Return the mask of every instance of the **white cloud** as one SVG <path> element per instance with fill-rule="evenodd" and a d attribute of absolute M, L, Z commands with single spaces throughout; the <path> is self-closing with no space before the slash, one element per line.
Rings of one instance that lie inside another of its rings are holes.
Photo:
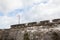
<path fill-rule="evenodd" d="M 11 1 L 7 0 L 8 4 L 7 5 L 7 10 L 15 9 L 18 8 L 22 8 L 23 4 L 21 0 L 9 0 Z"/>
<path fill-rule="evenodd" d="M 0 16 L 0 28 L 4 29 L 5 28 L 10 28 L 10 25 L 15 24 L 17 24 L 18 19 L 15 17 L 14 17 L 2 16 L 4 17 Z"/>
<path fill-rule="evenodd" d="M 16 9 L 17 8 L 22 8 L 23 4 L 21 0 L 0 0 L 0 10 L 3 10 L 1 11 L 5 13 L 5 14 L 12 10 Z"/>
<path fill-rule="evenodd" d="M 17 23 L 17 18 L 13 17 L 10 17 L 6 14 L 10 14 L 8 12 L 18 8 L 22 8 L 23 4 L 21 0 L 0 0 L 0 10 L 4 15 L 5 16 L 0 16 L 0 28 L 4 29 L 5 28 L 9 28 L 10 25 L 13 24 Z"/>
<path fill-rule="evenodd" d="M 60 2 L 59 4 L 60 1 L 58 0 L 48 0 L 50 1 L 46 4 L 41 4 L 35 7 L 30 11 L 26 13 L 26 18 L 28 18 L 28 20 L 36 21 L 40 20 L 44 20 L 49 19 L 59 18 L 60 16 L 58 16 L 60 13 Z M 57 4 L 58 4 L 58 5 L 57 6 Z M 58 14 L 58 12 L 59 12 L 59 13 Z M 56 16 L 56 14 L 57 14 L 57 15 Z"/>
<path fill-rule="evenodd" d="M 21 23 L 30 22 L 30 21 L 40 21 L 40 20 L 54 19 L 54 18 L 60 18 L 60 0 L 2 0 L 2 1 L 0 0 L 0 4 L 3 4 L 3 5 L 0 5 L 0 11 L 4 12 L 4 14 L 5 16 L 0 17 L 1 20 L 0 20 L 0 26 L 4 25 L 4 26 L 7 26 L 7 27 L 1 27 L 1 28 L 8 28 L 9 25 L 17 23 L 18 19 L 15 16 L 14 17 L 10 17 L 6 15 L 9 14 L 8 12 L 11 11 L 15 10 L 15 9 L 24 8 L 24 11 L 22 13 L 19 12 L 18 14 L 20 14 L 20 16 L 21 18 L 20 18 L 21 19 L 20 21 L 21 21 Z M 33 7 L 32 7 L 28 10 L 29 6 L 33 6 Z M 45 4 L 44 3 L 42 3 L 42 1 L 44 2 L 44 1 L 46 2 Z M 34 3 L 37 3 L 35 6 Z M 3 8 L 2 6 L 4 6 Z M 41 3 L 39 4 L 39 3 Z M 47 1 L 47 2 L 46 1 Z M 3 2 L 3 3 L 2 3 Z M 34 6 L 33 6 L 34 5 Z M 28 8 L 27 8 L 28 7 Z"/>

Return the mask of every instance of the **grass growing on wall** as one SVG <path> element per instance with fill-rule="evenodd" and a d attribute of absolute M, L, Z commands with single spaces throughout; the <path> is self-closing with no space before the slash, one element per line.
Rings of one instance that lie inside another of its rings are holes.
<path fill-rule="evenodd" d="M 24 40 L 30 40 L 29 37 L 28 33 L 26 32 L 24 35 Z"/>

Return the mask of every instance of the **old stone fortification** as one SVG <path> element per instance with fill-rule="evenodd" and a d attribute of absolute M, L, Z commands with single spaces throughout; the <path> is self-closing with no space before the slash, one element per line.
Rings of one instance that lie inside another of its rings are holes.
<path fill-rule="evenodd" d="M 60 19 L 54 19 L 54 21 L 53 19 L 51 23 L 49 20 L 48 20 L 37 22 L 33 22 L 22 24 L 11 25 L 11 28 L 9 29 L 0 29 L 0 40 L 60 40 Z"/>
<path fill-rule="evenodd" d="M 33 22 L 22 24 L 11 25 L 11 28 L 15 29 L 18 28 L 18 29 L 23 28 L 31 27 L 38 26 L 36 27 L 40 26 L 48 26 L 48 28 L 53 27 L 54 25 L 54 27 L 60 24 L 60 19 L 54 19 L 54 21 L 53 19 L 51 23 L 50 20 L 46 20 L 38 22 Z M 46 28 L 47 27 L 45 27 L 45 28 Z"/>

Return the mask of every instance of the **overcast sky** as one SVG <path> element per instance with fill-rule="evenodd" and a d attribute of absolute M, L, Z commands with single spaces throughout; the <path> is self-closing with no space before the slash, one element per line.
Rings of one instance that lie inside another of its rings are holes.
<path fill-rule="evenodd" d="M 60 18 L 60 0 L 0 0 L 0 28 L 2 29 L 6 28 L 10 28 L 10 25 L 17 24 L 18 22 L 18 15 L 20 15 L 20 23 L 25 23 L 35 21 L 48 20 L 55 19 L 56 18 Z"/>

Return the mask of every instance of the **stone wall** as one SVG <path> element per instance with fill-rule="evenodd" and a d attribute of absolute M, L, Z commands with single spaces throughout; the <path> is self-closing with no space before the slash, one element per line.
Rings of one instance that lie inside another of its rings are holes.
<path fill-rule="evenodd" d="M 16 29 L 17 27 L 17 29 L 29 27 L 40 26 L 48 26 L 48 28 L 51 27 L 55 26 L 54 27 L 60 24 L 60 19 L 53 19 L 51 23 L 50 20 L 46 20 L 38 22 L 32 22 L 28 23 L 20 24 L 11 25 L 11 29 L 14 29 L 12 28 Z"/>
<path fill-rule="evenodd" d="M 1 29 L 0 32 L 0 40 L 60 40 L 60 19 L 54 19 L 54 21 L 53 19 L 51 23 L 49 20 L 41 21 L 39 23 L 37 22 L 33 22 L 22 24 L 11 25 L 11 28 L 9 29 Z"/>

